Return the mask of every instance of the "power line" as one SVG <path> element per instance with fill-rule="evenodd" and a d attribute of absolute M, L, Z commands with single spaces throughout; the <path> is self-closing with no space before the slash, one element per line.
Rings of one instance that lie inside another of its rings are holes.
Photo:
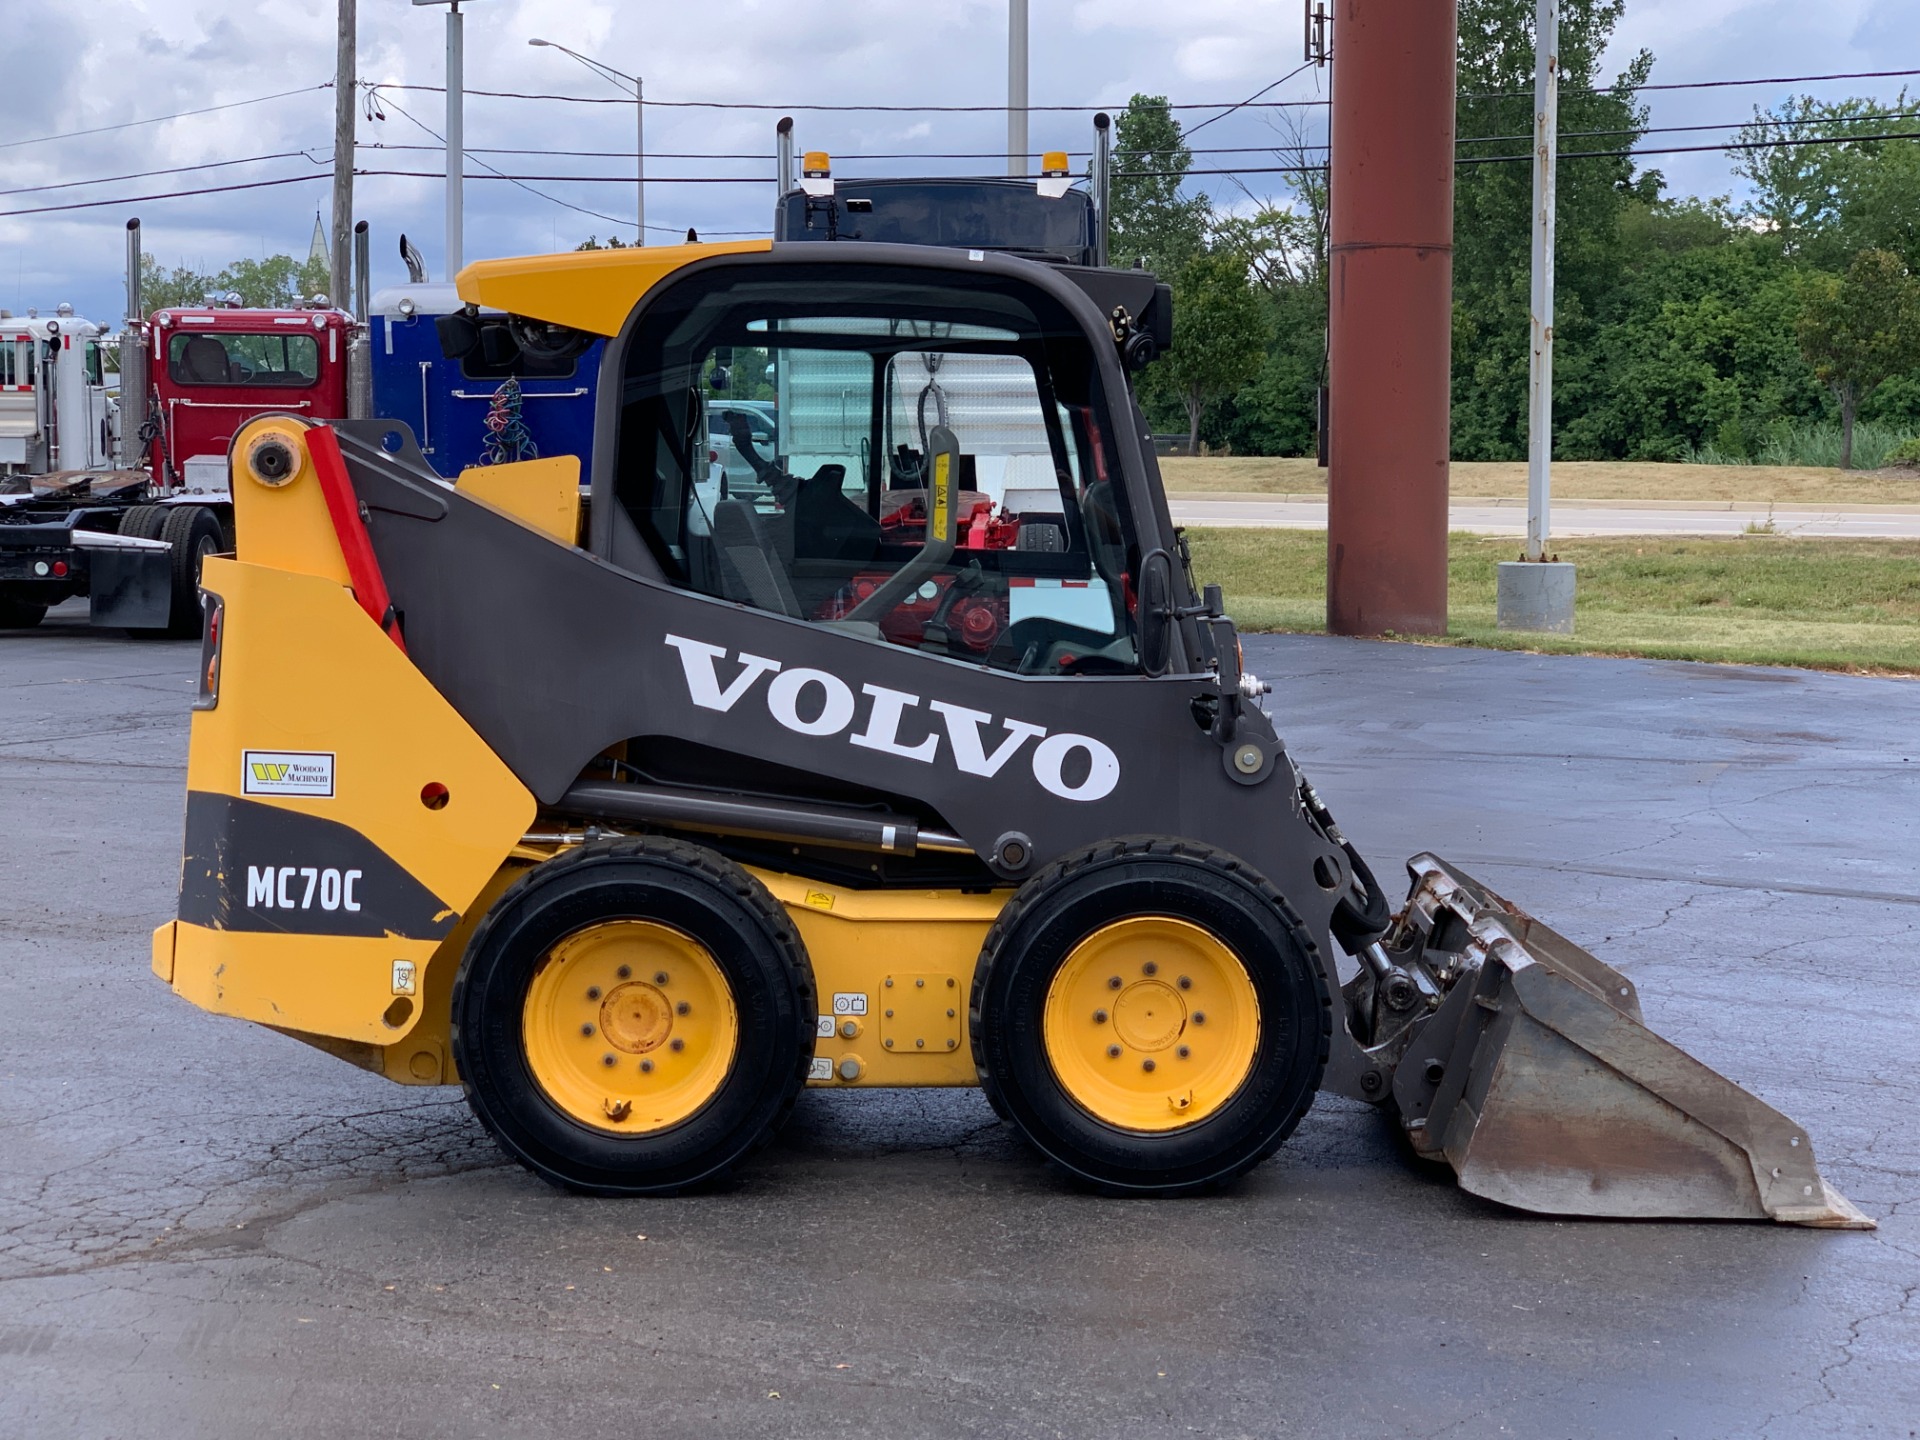
<path fill-rule="evenodd" d="M 1748 78 L 1683 82 L 1647 83 L 1624 87 L 1565 87 L 1564 92 L 1607 95 L 1615 93 L 1616 89 L 1624 89 L 1631 93 L 1755 86 L 1777 84 L 1793 84 L 1845 80 L 1912 77 L 1920 74 L 1920 68 L 1874 72 L 1846 72 L 1830 74 Z M 1534 95 L 1532 89 L 1522 91 L 1490 92 L 1459 97 L 1465 99 L 1504 98 Z"/>
<path fill-rule="evenodd" d="M 1841 144 L 1870 140 L 1920 139 L 1920 131 L 1843 136 L 1790 138 L 1767 141 L 1729 142 L 1705 145 L 1560 152 L 1560 160 L 1590 158 L 1635 158 L 1640 156 Z M 1232 176 L 1262 174 L 1309 174 L 1322 172 L 1324 165 L 1283 166 L 1234 167 L 1152 172 L 1130 172 L 1143 178 L 1167 178 L 1173 176 Z M 1531 163 L 1535 157 L 1529 153 L 1504 155 L 1456 157 L 1456 166 L 1499 163 Z"/>
<path fill-rule="evenodd" d="M 648 99 L 642 102 L 647 108 L 769 112 L 952 114 L 1005 114 L 1006 105 L 923 105 L 792 103 Z M 1563 94 L 1612 95 L 1622 92 L 1670 91 L 1920 76 L 1920 69 L 1652 83 L 1630 86 L 1563 87 Z M 466 88 L 466 96 L 595 105 L 631 105 L 637 103 L 632 97 L 590 97 L 555 93 L 506 91 Z M 1166 110 L 1215 110 L 1317 108 L 1330 104 L 1326 97 L 1308 100 L 1168 103 Z M 1029 113 L 1090 114 L 1098 110 L 1125 111 L 1126 105 L 1030 105 L 1023 108 Z M 444 86 L 407 83 L 367 82 L 368 88 L 385 91 L 413 91 L 444 94 Z M 1464 101 L 1532 96 L 1531 89 L 1522 91 L 1466 93 L 1457 98 Z"/>
<path fill-rule="evenodd" d="M 1308 61 L 1266 86 L 1238 104 L 1227 107 L 1217 114 L 1195 125 L 1184 133 L 1183 139 L 1194 134 L 1228 115 L 1252 105 L 1264 95 L 1293 78 L 1312 66 L 1314 62 Z"/>
<path fill-rule="evenodd" d="M 0 196 L 46 192 L 205 170 L 260 163 L 281 159 L 304 158 L 317 165 L 330 166 L 332 159 L 318 160 L 308 151 L 292 151 L 249 157 L 205 162 L 132 173 L 0 190 Z"/>
<path fill-rule="evenodd" d="M 320 84 L 202 108 L 69 132 L 38 136 L 0 143 L 0 149 L 4 149 L 100 134 L 178 119 L 213 113 L 332 88 L 334 82 L 328 81 Z"/>
<path fill-rule="evenodd" d="M 1560 130 L 1560 138 L 1603 138 L 1608 136 L 1689 133 L 1728 129 L 1742 129 L 1752 126 L 1775 127 L 1842 124 L 1920 118 L 1920 111 L 1880 112 L 1839 120 L 1828 117 L 1811 117 L 1800 119 L 1755 119 L 1751 117 L 1734 122 L 1578 131 Z M 1529 132 L 1504 135 L 1457 137 L 1456 144 L 1492 142 L 1530 141 L 1533 137 Z M 1196 151 L 1195 153 L 1221 153 Z"/>
<path fill-rule="evenodd" d="M 568 94 L 487 90 L 468 87 L 462 91 L 465 96 L 596 105 L 630 106 L 642 102 L 649 109 L 693 109 L 771 112 L 884 113 L 968 113 L 1005 114 L 1006 105 L 924 105 L 804 103 L 780 104 L 757 102 L 646 99 L 638 103 L 633 97 L 578 96 Z M 1294 108 L 1326 105 L 1325 99 L 1298 101 L 1229 102 L 1184 102 L 1165 106 L 1172 110 L 1262 108 Z M 1123 105 L 1029 105 L 1022 108 L 1029 113 L 1091 114 L 1096 111 L 1123 112 L 1128 106 Z M 409 83 L 365 82 L 370 89 L 382 91 L 412 91 L 445 94 L 445 86 Z"/>
<path fill-rule="evenodd" d="M 496 177 L 509 180 L 528 193 L 566 209 L 616 225 L 624 225 L 624 217 L 616 217 L 588 209 L 535 189 L 518 177 L 507 176 L 496 167 L 483 160 L 478 162 Z M 433 138 L 445 145 L 445 138 L 408 112 L 395 101 L 388 99 L 383 102 L 391 106 L 397 113 Z M 372 171 L 356 172 L 372 175 L 404 175 L 410 178 L 435 178 L 430 174 L 423 175 L 418 172 Z M 684 233 L 675 227 L 649 226 L 653 230 L 678 234 Z M 384 87 L 368 86 L 370 92 Z"/>
<path fill-rule="evenodd" d="M 70 203 L 0 212 L 0 218 L 126 205 L 153 201 L 273 187 L 299 183 L 309 183 L 318 177 L 311 174 L 274 179 L 143 195 L 118 197 L 111 199 Z"/>
<path fill-rule="evenodd" d="M 1818 117 L 1757 121 L 1751 117 L 1714 123 L 1559 131 L 1561 139 L 1598 138 L 1743 129 L 1756 124 L 1781 127 L 1838 124 L 1920 118 L 1920 110 L 1875 112 L 1841 121 Z M 907 152 L 833 153 L 834 164 L 908 160 L 1003 160 L 1003 150 L 980 152 Z M 467 154 L 635 160 L 635 152 L 620 150 L 570 150 L 539 147 L 467 147 Z M 689 152 L 647 151 L 648 160 L 767 161 L 768 151 L 737 152 Z M 1274 153 L 1276 146 L 1267 144 L 1217 147 L 1185 147 L 1195 156 Z M 440 152 L 441 146 L 365 142 L 358 147 L 363 151 L 410 152 Z M 1456 136 L 1456 144 L 1531 141 L 1531 133 Z M 1087 160 L 1094 152 L 1068 149 L 1062 152 L 1072 160 Z M 1171 152 L 1157 148 L 1133 153 L 1147 155 Z M 1322 142 L 1304 148 L 1325 150 Z"/>

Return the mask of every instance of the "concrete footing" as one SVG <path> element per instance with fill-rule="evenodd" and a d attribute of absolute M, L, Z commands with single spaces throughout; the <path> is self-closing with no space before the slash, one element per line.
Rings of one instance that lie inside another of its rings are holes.
<path fill-rule="evenodd" d="M 1496 620 L 1498 629 L 1568 634 L 1574 633 L 1575 567 L 1572 563 L 1519 561 L 1498 563 Z"/>

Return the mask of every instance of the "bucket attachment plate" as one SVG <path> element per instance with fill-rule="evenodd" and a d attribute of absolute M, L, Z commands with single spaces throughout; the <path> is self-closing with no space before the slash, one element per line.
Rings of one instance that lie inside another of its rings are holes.
<path fill-rule="evenodd" d="M 1646 1218 L 1764 1219 L 1818 1227 L 1872 1228 L 1874 1223 L 1823 1180 L 1803 1128 L 1647 1028 L 1628 978 L 1433 855 L 1421 854 L 1408 863 L 1414 881 L 1405 913 L 1386 945 L 1396 967 L 1416 979 L 1431 1018 L 1397 1036 L 1393 1096 L 1416 1151 L 1451 1164 L 1465 1190 L 1507 1205 L 1548 1214 Z"/>

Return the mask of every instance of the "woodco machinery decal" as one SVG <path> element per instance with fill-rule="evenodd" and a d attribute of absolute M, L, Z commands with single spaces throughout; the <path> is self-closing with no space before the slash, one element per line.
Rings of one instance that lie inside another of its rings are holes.
<path fill-rule="evenodd" d="M 265 751 L 248 750 L 243 752 L 242 794 L 249 795 L 289 796 L 330 799 L 334 793 L 335 755 L 330 753 Z"/>

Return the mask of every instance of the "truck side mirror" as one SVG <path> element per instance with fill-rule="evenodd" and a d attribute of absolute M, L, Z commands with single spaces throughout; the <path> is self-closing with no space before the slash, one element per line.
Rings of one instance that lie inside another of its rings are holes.
<path fill-rule="evenodd" d="M 463 312 L 456 312 L 436 317 L 434 322 L 443 356 L 450 361 L 457 361 L 472 353 L 480 342 L 480 329 L 475 320 Z"/>
<path fill-rule="evenodd" d="M 1140 562 L 1136 608 L 1136 634 L 1140 665 L 1145 675 L 1155 678 L 1166 674 L 1171 665 L 1172 639 L 1177 612 L 1172 600 L 1173 586 L 1172 558 L 1166 550 L 1157 548 L 1149 552 Z"/>

